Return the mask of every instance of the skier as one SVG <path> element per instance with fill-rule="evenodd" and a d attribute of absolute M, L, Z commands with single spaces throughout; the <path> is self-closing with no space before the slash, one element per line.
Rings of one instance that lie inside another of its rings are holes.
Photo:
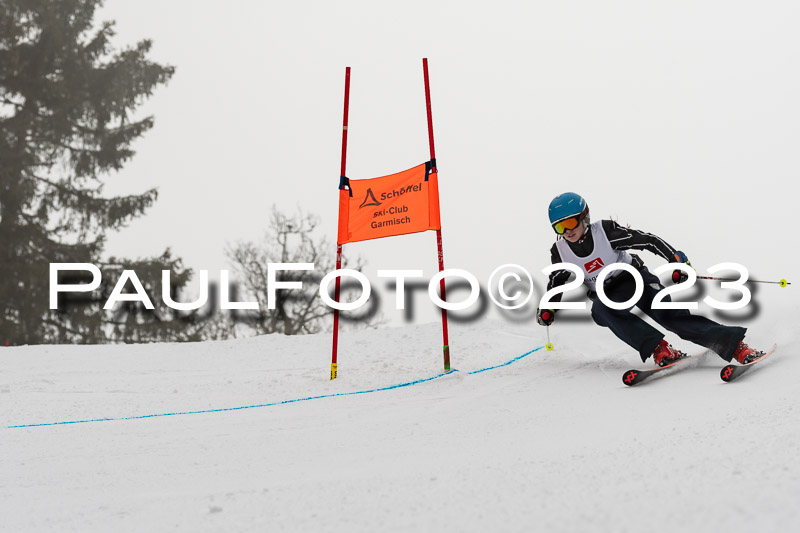
<path fill-rule="evenodd" d="M 553 199 L 549 207 L 549 220 L 558 237 L 551 249 L 551 263 L 573 263 L 584 271 L 584 283 L 589 289 L 589 297 L 592 301 L 591 316 L 598 325 L 609 328 L 615 335 L 638 352 L 643 362 L 652 355 L 655 363 L 660 366 L 668 365 L 685 356 L 666 342 L 663 334 L 628 309 L 616 310 L 605 305 L 596 295 L 595 280 L 604 266 L 614 263 L 625 263 L 633 266 L 643 277 L 644 291 L 636 306 L 663 327 L 684 339 L 710 349 L 729 362 L 733 359 L 742 364 L 749 363 L 761 354 L 743 342 L 746 328 L 721 325 L 703 316 L 695 315 L 684 309 L 652 309 L 651 305 L 656 294 L 664 288 L 657 277 L 650 272 L 639 257 L 626 251 L 632 249 L 647 250 L 660 256 L 669 262 L 679 262 L 691 266 L 687 256 L 655 235 L 623 227 L 612 220 L 602 220 L 591 224 L 587 202 L 580 196 L 572 192 L 562 194 Z M 631 274 L 623 270 L 615 270 L 606 277 L 603 287 L 606 296 L 614 302 L 628 301 L 635 293 L 635 280 Z M 571 272 L 567 270 L 557 270 L 550 274 L 547 290 L 563 285 L 569 280 Z M 538 309 L 537 324 L 548 326 L 553 323 L 557 311 L 550 309 Z M 688 279 L 688 274 L 677 268 L 673 273 L 673 281 L 679 283 Z M 552 296 L 552 301 L 560 301 L 561 293 Z M 671 301 L 668 295 L 662 301 Z"/>

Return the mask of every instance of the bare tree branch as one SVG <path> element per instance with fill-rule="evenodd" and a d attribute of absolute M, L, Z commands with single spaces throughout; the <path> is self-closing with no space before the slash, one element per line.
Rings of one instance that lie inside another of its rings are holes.
<path fill-rule="evenodd" d="M 319 273 L 325 274 L 335 269 L 334 247 L 324 238 L 318 235 L 319 218 L 301 210 L 291 216 L 272 208 L 269 225 L 260 243 L 240 242 L 228 248 L 227 255 L 233 261 L 235 270 L 249 296 L 255 297 L 259 303 L 258 320 L 248 323 L 256 334 L 281 333 L 289 335 L 317 333 L 329 329 L 332 310 L 323 303 L 319 295 Z M 316 271 L 277 271 L 276 281 L 302 281 L 302 290 L 276 291 L 275 297 L 276 303 L 274 311 L 267 308 L 268 283 L 267 264 L 278 263 L 313 263 Z M 381 316 L 372 316 L 358 322 L 360 326 L 372 327 L 384 322 Z M 358 258 L 354 267 L 345 261 L 344 266 L 361 271 L 364 262 Z M 328 250 L 331 255 L 326 255 L 322 250 Z"/>

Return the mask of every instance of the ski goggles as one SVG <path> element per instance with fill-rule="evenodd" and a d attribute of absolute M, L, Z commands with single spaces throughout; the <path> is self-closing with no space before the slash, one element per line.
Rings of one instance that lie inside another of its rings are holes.
<path fill-rule="evenodd" d="M 560 235 L 564 234 L 566 231 L 574 229 L 579 225 L 583 217 L 581 215 L 577 215 L 557 222 L 552 225 L 555 232 Z"/>

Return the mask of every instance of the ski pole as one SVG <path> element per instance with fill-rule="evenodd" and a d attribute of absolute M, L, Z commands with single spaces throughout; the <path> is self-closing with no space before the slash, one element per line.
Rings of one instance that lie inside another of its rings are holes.
<path fill-rule="evenodd" d="M 547 339 L 546 350 L 548 351 L 552 351 L 554 348 L 551 342 L 550 341 L 549 330 L 549 326 L 547 326 L 546 329 L 547 335 Z"/>
<path fill-rule="evenodd" d="M 749 282 L 760 283 L 777 284 L 782 287 L 792 284 L 785 279 L 781 279 L 780 281 L 770 281 L 747 279 L 745 283 Z M 710 280 L 720 281 L 727 282 L 735 282 L 740 280 L 738 279 L 722 278 L 707 276 L 697 276 L 697 279 Z"/>

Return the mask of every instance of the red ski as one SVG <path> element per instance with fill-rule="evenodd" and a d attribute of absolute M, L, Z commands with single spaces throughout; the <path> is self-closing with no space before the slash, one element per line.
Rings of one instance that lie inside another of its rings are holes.
<path fill-rule="evenodd" d="M 729 382 L 739 377 L 752 369 L 755 364 L 763 360 L 775 351 L 777 345 L 775 343 L 767 352 L 761 352 L 761 355 L 756 359 L 744 365 L 732 364 L 728 364 L 721 370 L 720 377 L 725 382 Z"/>
<path fill-rule="evenodd" d="M 665 371 L 672 370 L 673 372 L 667 372 L 670 374 L 677 370 L 682 367 L 686 367 L 688 361 L 693 360 L 707 352 L 707 350 L 695 355 L 689 355 L 681 351 L 683 357 L 675 362 L 665 366 L 643 370 L 635 369 L 629 370 L 623 374 L 622 380 L 625 385 L 630 386 L 636 385 L 651 378 L 652 377 Z"/>

